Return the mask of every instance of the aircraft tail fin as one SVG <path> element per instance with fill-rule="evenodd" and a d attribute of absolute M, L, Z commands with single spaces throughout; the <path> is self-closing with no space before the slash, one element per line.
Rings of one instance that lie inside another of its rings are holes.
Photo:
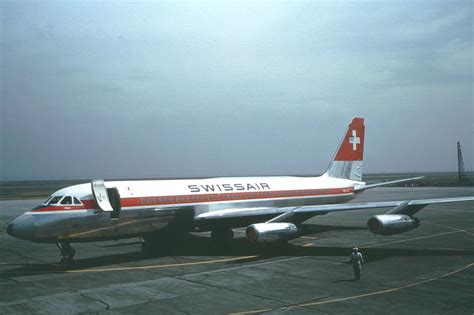
<path fill-rule="evenodd" d="M 358 181 L 362 181 L 363 151 L 364 153 L 364 138 L 365 130 L 364 119 L 356 117 L 352 119 L 352 120 L 337 151 L 326 172 L 325 175 L 330 177 L 348 179 Z"/>

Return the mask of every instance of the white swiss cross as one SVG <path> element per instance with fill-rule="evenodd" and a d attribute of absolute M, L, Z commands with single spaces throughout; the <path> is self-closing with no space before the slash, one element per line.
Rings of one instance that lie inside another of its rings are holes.
<path fill-rule="evenodd" d="M 353 146 L 353 151 L 356 151 L 357 149 L 357 144 L 360 144 L 360 139 L 361 138 L 357 137 L 356 130 L 352 130 L 352 137 L 349 137 L 349 144 L 350 142 Z"/>

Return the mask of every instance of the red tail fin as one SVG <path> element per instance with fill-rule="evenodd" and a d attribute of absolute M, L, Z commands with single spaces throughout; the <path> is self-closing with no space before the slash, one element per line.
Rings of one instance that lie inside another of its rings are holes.
<path fill-rule="evenodd" d="M 335 156 L 334 160 L 339 161 L 363 161 L 364 143 L 364 131 L 365 133 L 364 118 L 353 118 L 352 122 L 351 122 L 344 138 Z"/>
<path fill-rule="evenodd" d="M 356 117 L 352 120 L 335 156 L 328 169 L 326 175 L 333 177 L 355 180 L 362 180 L 362 170 L 364 146 L 364 136 L 365 132 L 364 119 Z"/>

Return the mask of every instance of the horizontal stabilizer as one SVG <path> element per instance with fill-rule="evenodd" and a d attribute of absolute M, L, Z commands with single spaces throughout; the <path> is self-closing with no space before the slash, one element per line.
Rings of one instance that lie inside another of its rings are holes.
<path fill-rule="evenodd" d="M 424 178 L 424 176 L 419 176 L 421 177 L 416 177 L 404 179 L 397 180 L 384 182 L 372 184 L 364 185 L 360 185 L 355 187 L 354 190 L 355 192 L 359 192 L 364 190 L 373 188 L 383 186 L 394 184 L 411 181 L 418 180 Z"/>

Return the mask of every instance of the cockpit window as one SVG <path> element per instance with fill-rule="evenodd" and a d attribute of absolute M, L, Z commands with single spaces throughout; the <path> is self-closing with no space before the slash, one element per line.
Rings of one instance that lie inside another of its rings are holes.
<path fill-rule="evenodd" d="M 53 197 L 49 202 L 48 205 L 51 205 L 56 204 L 61 200 L 62 196 L 57 196 Z"/>
<path fill-rule="evenodd" d="M 65 205 L 69 205 L 72 204 L 72 197 L 68 196 L 67 196 L 63 198 L 61 202 L 61 204 Z"/>
<path fill-rule="evenodd" d="M 53 197 L 54 196 L 51 196 L 47 198 L 43 203 L 45 205 L 47 205 Z"/>
<path fill-rule="evenodd" d="M 79 202 L 81 201 L 77 199 L 79 198 L 74 197 L 73 200 L 74 198 L 74 204 L 76 205 L 80 205 L 83 203 Z"/>

